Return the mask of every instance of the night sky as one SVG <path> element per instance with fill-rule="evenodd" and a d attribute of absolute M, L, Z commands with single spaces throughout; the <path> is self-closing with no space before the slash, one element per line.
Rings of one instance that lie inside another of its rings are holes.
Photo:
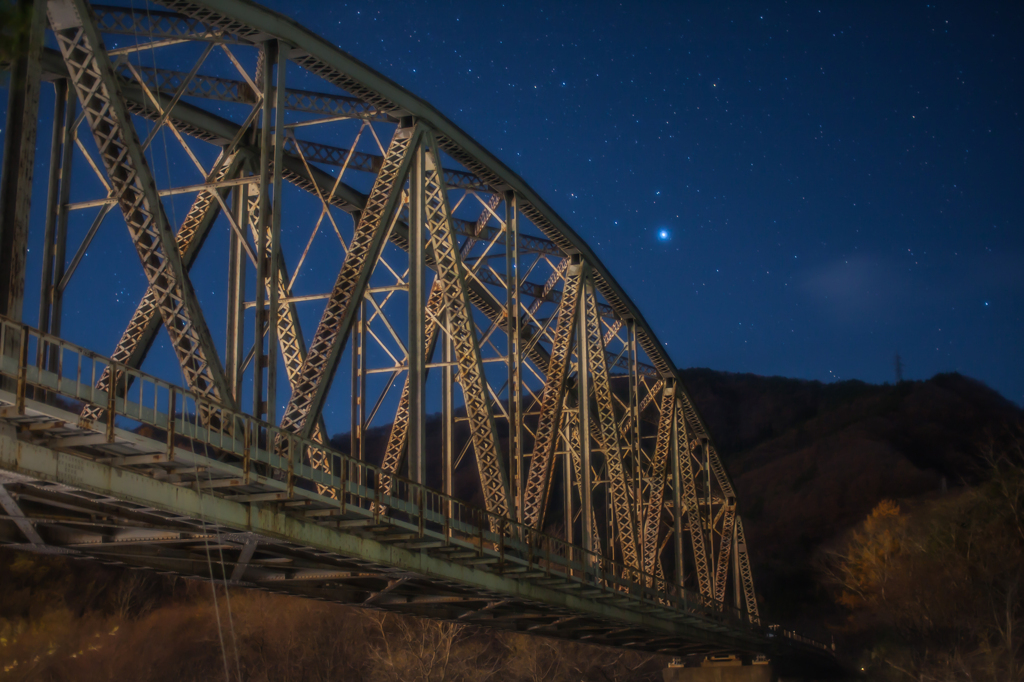
<path fill-rule="evenodd" d="M 892 381 L 897 351 L 911 380 L 955 370 L 982 380 L 1019 404 L 1024 404 L 1024 248 L 1022 80 L 1024 4 L 839 3 L 750 5 L 655 3 L 646 5 L 594 3 L 274 2 L 269 4 L 430 102 L 522 176 L 590 245 L 640 308 L 678 366 L 828 380 Z M 92 320 L 104 337 L 89 346 L 109 352 L 145 286 L 130 243 L 118 229 L 118 256 L 87 259 L 78 278 L 106 275 L 118 262 L 116 290 L 104 305 L 69 299 L 65 312 L 72 317 L 112 312 L 118 324 Z M 44 211 L 47 154 L 38 154 L 33 216 Z M 30 256 L 26 319 L 36 319 L 38 269 Z M 44 88 L 39 149 L 48 150 L 52 88 Z"/>
<path fill-rule="evenodd" d="M 907 378 L 920 379 L 953 369 L 979 379 L 1024 405 L 1024 234 L 1022 140 L 1024 4 L 796 3 L 763 5 L 591 3 L 547 2 L 362 2 L 310 4 L 274 1 L 269 5 L 329 38 L 345 50 L 429 101 L 521 175 L 585 238 L 640 308 L 678 365 L 823 380 L 893 381 L 894 354 L 901 353 Z"/>

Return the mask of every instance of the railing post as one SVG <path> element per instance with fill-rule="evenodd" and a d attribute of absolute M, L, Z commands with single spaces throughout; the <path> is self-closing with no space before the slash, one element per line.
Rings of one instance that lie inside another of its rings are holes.
<path fill-rule="evenodd" d="M 500 517 L 499 528 L 499 565 L 502 571 L 504 570 L 505 557 L 505 531 L 507 519 L 504 517 Z"/>
<path fill-rule="evenodd" d="M 110 379 L 108 383 L 108 397 L 107 414 L 106 439 L 108 443 L 114 443 L 114 423 L 116 403 L 116 385 L 118 377 L 115 364 L 112 360 L 109 365 L 110 369 Z"/>
<path fill-rule="evenodd" d="M 18 414 L 25 414 L 25 406 L 27 383 L 27 368 L 28 346 L 29 331 L 27 326 L 22 326 L 20 339 L 18 377 L 16 391 L 16 407 Z"/>
<path fill-rule="evenodd" d="M 287 494 L 289 499 L 293 497 L 294 491 L 294 442 L 290 436 L 286 436 L 288 464 L 287 483 Z"/>
<path fill-rule="evenodd" d="M 477 518 L 477 523 L 479 538 L 479 543 L 478 554 L 482 557 L 484 549 L 484 533 L 483 526 L 485 519 L 481 518 L 485 513 L 478 509 L 476 509 L 474 514 Z"/>
<path fill-rule="evenodd" d="M 425 489 L 421 486 L 417 486 L 417 495 L 419 499 L 419 509 L 418 532 L 420 537 L 422 538 L 424 534 L 425 512 Z"/>
<path fill-rule="evenodd" d="M 451 535 L 450 520 L 452 508 L 450 498 L 445 497 L 441 506 L 443 519 L 443 529 L 445 541 L 445 546 L 449 546 Z"/>
<path fill-rule="evenodd" d="M 341 515 L 343 516 L 347 513 L 346 505 L 347 484 L 349 463 L 343 456 L 340 461 L 340 483 L 337 495 L 338 495 L 339 504 Z"/>
<path fill-rule="evenodd" d="M 175 419 L 176 395 L 176 389 L 172 386 L 169 391 L 168 415 L 167 430 L 167 461 L 173 461 L 175 453 Z"/>
<path fill-rule="evenodd" d="M 546 576 L 550 579 L 551 571 L 551 538 L 547 538 L 545 543 L 546 547 Z"/>

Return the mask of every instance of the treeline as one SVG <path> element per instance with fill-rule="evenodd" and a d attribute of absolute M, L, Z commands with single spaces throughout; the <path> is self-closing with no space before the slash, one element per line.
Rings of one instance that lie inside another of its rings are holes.
<path fill-rule="evenodd" d="M 109 568 L 96 563 L 2 551 L 0 563 L 0 680 L 177 682 L 219 680 L 302 682 L 450 682 L 495 680 L 518 682 L 594 680 L 603 682 L 660 680 L 666 658 L 473 627 L 467 624 L 433 621 L 252 590 L 214 588 L 207 582 L 160 576 L 148 571 Z"/>
<path fill-rule="evenodd" d="M 838 630 L 852 663 L 874 679 L 927 681 L 980 680 L 1024 680 L 1024 446 L 1024 429 L 1019 427 L 1010 437 L 990 440 L 983 449 L 985 480 L 972 488 L 919 503 L 906 510 L 893 501 L 883 501 L 837 547 L 822 552 L 819 558 L 820 571 L 834 598 L 848 616 Z"/>

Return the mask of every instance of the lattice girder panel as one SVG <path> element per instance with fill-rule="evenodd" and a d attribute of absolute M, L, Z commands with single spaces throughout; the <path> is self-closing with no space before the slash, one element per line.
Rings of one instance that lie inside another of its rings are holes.
<path fill-rule="evenodd" d="M 318 417 L 339 357 L 350 331 L 359 303 L 380 252 L 391 216 L 400 198 L 400 189 L 407 173 L 411 156 L 408 152 L 420 135 L 415 128 L 398 128 L 390 143 L 383 167 L 377 176 L 356 228 L 343 264 L 329 298 L 281 422 L 282 428 L 305 435 L 310 433 L 315 422 L 308 419 L 312 415 Z"/>
<path fill-rule="evenodd" d="M 690 439 L 686 424 L 686 420 L 681 409 L 676 409 L 677 429 L 680 439 L 679 448 L 679 465 L 681 494 L 682 503 L 685 507 L 697 581 L 700 594 L 711 599 L 713 595 L 713 585 L 705 539 L 705 524 L 701 516 L 701 505 L 698 499 L 692 451 L 695 446 L 699 447 L 699 441 Z"/>
<path fill-rule="evenodd" d="M 579 264 L 571 264 L 564 270 L 564 281 L 550 358 L 546 371 L 546 380 L 540 400 L 540 412 L 525 491 L 524 516 L 526 524 L 542 531 L 545 512 L 549 498 L 554 455 L 565 397 L 565 385 L 578 319 L 577 309 L 581 287 L 583 266 Z"/>
<path fill-rule="evenodd" d="M 383 472 L 399 473 L 408 446 L 409 410 L 409 397 L 410 385 L 407 373 L 385 449 L 381 465 Z M 442 279 L 438 276 L 432 283 L 426 306 L 424 337 L 424 362 L 428 362 L 435 352 L 437 343 L 442 332 L 440 324 L 445 315 L 444 292 Z M 477 220 L 472 234 L 466 238 L 459 250 L 463 263 L 466 256 L 472 251 L 484 229 L 491 214 L 498 206 L 501 200 L 500 195 L 494 194 Z M 384 481 L 384 490 L 389 493 L 393 482 L 388 476 Z M 436 259 L 432 258 L 432 265 L 436 266 Z M 491 235 L 492 239 L 498 235 Z"/>
<path fill-rule="evenodd" d="M 150 286 L 147 290 L 132 316 L 111 357 L 120 366 L 139 369 L 163 322 L 159 310 L 158 292 Z M 199 191 L 176 235 L 176 247 L 186 270 L 190 269 L 220 210 L 220 204 L 212 194 L 217 191 L 224 198 L 230 188 L 219 188 Z M 234 177 L 240 171 L 242 156 L 233 153 L 229 159 L 218 157 L 214 170 L 207 178 L 207 182 L 215 182 Z M 99 406 L 88 404 L 82 410 L 82 419 L 94 421 L 100 419 L 105 411 Z M 97 390 L 106 392 L 110 383 L 111 371 L 107 366 L 96 385 Z M 119 371 L 113 385 L 120 388 L 124 383 Z"/>
<path fill-rule="evenodd" d="M 290 280 L 283 257 L 279 263 L 279 269 L 276 274 L 279 293 L 278 312 L 276 318 L 278 347 L 284 362 L 283 364 L 290 387 L 294 388 L 299 381 L 301 368 L 306 358 L 305 343 L 295 303 L 291 301 Z M 260 190 L 258 185 L 252 184 L 245 189 L 246 212 L 249 231 L 254 244 L 258 244 L 259 238 L 260 204 Z M 330 461 L 324 450 L 311 449 L 307 454 L 310 464 L 323 471 L 330 471 Z M 327 444 L 328 440 L 322 416 L 318 416 L 311 438 L 314 442 Z M 263 246 L 266 262 L 271 263 L 271 231 L 266 229 L 266 238 Z M 269 279 L 275 275 L 268 272 L 267 280 L 263 286 L 269 301 L 271 285 Z M 320 494 L 335 494 L 324 487 Z M 264 334 L 269 330 L 261 330 L 260 334 Z"/>
<path fill-rule="evenodd" d="M 579 341 L 588 345 L 588 355 L 591 365 L 588 369 L 592 379 L 594 396 L 597 408 L 594 417 L 598 426 L 597 435 L 605 454 L 605 460 L 611 484 L 610 489 L 613 509 L 623 561 L 629 568 L 640 569 L 633 506 L 632 490 L 627 477 L 626 464 L 622 450 L 606 360 L 605 351 L 595 296 L 590 290 L 585 290 L 583 300 L 586 338 Z"/>
<path fill-rule="evenodd" d="M 583 479 L 579 412 L 575 409 L 567 409 L 563 414 L 567 435 L 565 444 L 567 455 L 571 457 L 573 468 L 575 489 L 577 493 L 580 504 L 586 499 L 583 490 Z M 592 548 L 598 553 L 602 553 L 602 542 L 596 515 L 593 513 L 593 504 L 590 511 Z M 573 519 L 566 519 L 566 525 L 572 524 Z"/>
<path fill-rule="evenodd" d="M 739 572 L 737 577 L 740 581 L 744 598 L 744 602 L 750 623 L 759 624 L 760 620 L 756 595 L 745 536 L 741 518 L 737 516 L 735 520 L 735 528 L 737 543 L 737 561 Z"/>
<path fill-rule="evenodd" d="M 509 483 L 504 457 L 499 444 L 482 364 L 480 346 L 472 316 L 471 302 L 466 291 L 466 276 L 450 221 L 451 212 L 440 168 L 440 161 L 435 140 L 428 134 L 426 140 L 430 148 L 424 175 L 425 212 L 445 306 L 451 327 L 452 341 L 459 369 L 457 380 L 462 388 L 481 485 L 488 511 L 500 517 L 509 518 L 511 503 Z"/>
<path fill-rule="evenodd" d="M 674 386 L 667 386 L 662 390 L 661 409 L 659 418 L 654 461 L 650 477 L 650 487 L 646 505 L 647 513 L 644 520 L 643 552 L 644 570 L 649 574 L 655 573 L 655 567 L 660 567 L 660 555 L 658 544 L 664 500 L 665 481 L 671 447 L 673 422 L 675 418 L 675 406 L 676 400 Z"/>
<path fill-rule="evenodd" d="M 155 293 L 156 307 L 169 334 L 188 386 L 202 395 L 232 407 L 233 399 L 200 307 L 190 284 L 138 136 L 119 90 L 117 78 L 99 36 L 91 10 L 83 0 L 52 0 L 48 5 L 48 16 L 80 103 L 94 138 L 110 182 L 139 256 L 150 288 Z"/>

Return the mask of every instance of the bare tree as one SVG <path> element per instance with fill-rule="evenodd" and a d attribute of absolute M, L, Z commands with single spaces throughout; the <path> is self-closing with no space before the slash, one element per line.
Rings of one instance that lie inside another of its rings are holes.
<path fill-rule="evenodd" d="M 485 681 L 494 677 L 502 667 L 504 656 L 499 642 L 490 635 L 480 636 L 463 624 L 414 618 L 378 612 L 369 615 L 375 626 L 379 641 L 370 646 L 368 651 L 372 664 L 372 679 L 384 682 L 414 680 L 418 682 L 454 682 L 464 680 Z"/>

